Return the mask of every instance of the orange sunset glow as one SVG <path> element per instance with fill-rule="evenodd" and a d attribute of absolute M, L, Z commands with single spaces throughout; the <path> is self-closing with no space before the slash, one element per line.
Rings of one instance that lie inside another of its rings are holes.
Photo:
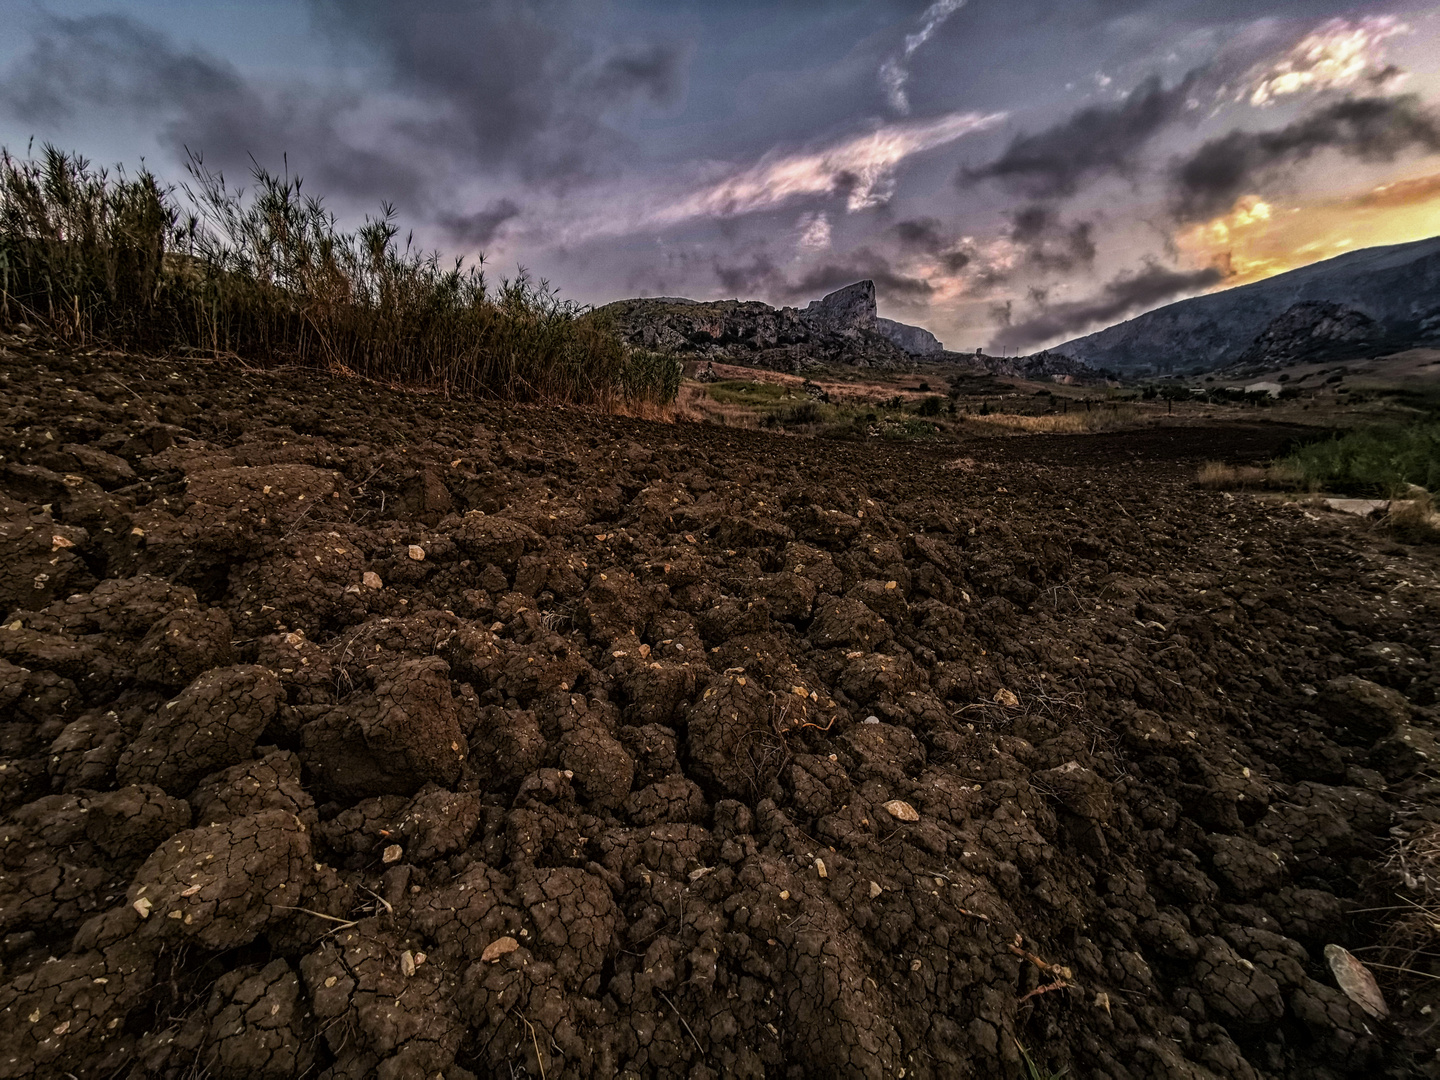
<path fill-rule="evenodd" d="M 1220 288 L 1228 288 L 1269 277 L 1358 248 L 1402 243 L 1440 234 L 1440 172 L 1397 180 L 1350 195 L 1297 204 L 1265 200 L 1256 195 L 1243 196 L 1227 214 L 1182 230 L 1174 239 L 1184 255 L 1198 265 L 1220 265 L 1228 274 Z"/>

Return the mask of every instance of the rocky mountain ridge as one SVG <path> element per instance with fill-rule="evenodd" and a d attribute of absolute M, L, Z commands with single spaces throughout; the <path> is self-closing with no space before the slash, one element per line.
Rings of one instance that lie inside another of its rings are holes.
<path fill-rule="evenodd" d="M 1295 362 L 1381 355 L 1440 341 L 1440 236 L 1414 242 L 1354 251 L 1258 282 L 1173 303 L 1098 332 L 1068 341 L 1048 351 L 1129 376 L 1215 369 L 1239 363 L 1263 362 L 1273 367 Z"/>
<path fill-rule="evenodd" d="M 925 329 L 878 318 L 875 283 L 866 279 L 830 293 L 802 309 L 787 306 L 776 308 L 759 301 L 724 300 L 704 302 L 672 297 L 632 299 L 614 302 L 599 310 L 613 320 L 625 340 L 634 347 L 673 352 L 683 356 L 788 371 L 833 364 L 890 369 L 909 367 L 916 357 L 940 353 L 941 343 Z"/>

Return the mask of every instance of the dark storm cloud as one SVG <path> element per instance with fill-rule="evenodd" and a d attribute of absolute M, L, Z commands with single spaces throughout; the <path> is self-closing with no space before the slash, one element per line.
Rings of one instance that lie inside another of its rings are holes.
<path fill-rule="evenodd" d="M 798 278 L 788 278 L 768 252 L 760 251 L 735 261 L 713 263 L 714 276 L 726 291 L 740 298 L 768 297 L 780 303 L 801 304 L 866 278 L 875 282 L 880 299 L 901 304 L 920 302 L 932 294 L 933 288 L 930 282 L 898 272 L 884 256 L 868 248 L 862 248 L 804 271 Z"/>
<path fill-rule="evenodd" d="M 1028 348 L 1056 338 L 1072 336 L 1093 326 L 1111 323 L 1134 312 L 1160 304 L 1184 293 L 1196 291 L 1221 282 L 1225 275 L 1220 269 L 1214 267 L 1191 272 L 1174 270 L 1150 263 L 1145 269 L 1133 275 L 1122 275 L 1108 282 L 1098 295 L 1082 300 L 1046 306 L 1027 319 L 1006 323 L 991 342 L 995 347 Z"/>
<path fill-rule="evenodd" d="M 482 247 L 492 241 L 506 222 L 520 215 L 521 209 L 517 203 L 506 197 L 493 202 L 480 211 L 468 213 L 441 212 L 436 219 L 437 223 L 457 244 Z"/>
<path fill-rule="evenodd" d="M 368 197 L 412 198 L 421 182 L 415 169 L 403 160 L 351 145 L 336 130 L 335 117 L 354 101 L 343 95 L 294 86 L 266 96 L 227 62 L 202 51 L 181 50 L 167 35 L 123 15 L 72 18 L 46 17 L 31 46 L 0 78 L 0 109 L 29 124 L 51 125 L 105 111 L 157 119 L 160 141 L 182 158 L 188 150 L 201 155 L 210 167 L 244 174 L 254 159 L 276 168 L 286 153 L 298 153 L 324 191 Z"/>
<path fill-rule="evenodd" d="M 713 265 L 715 277 L 723 288 L 735 298 L 748 299 L 783 291 L 785 286 L 783 277 L 770 256 L 762 252 L 751 256 L 749 260 L 735 263 L 726 263 L 716 260 Z"/>
<path fill-rule="evenodd" d="M 810 270 L 786 289 L 789 298 L 796 300 L 814 298 L 864 279 L 874 280 L 880 298 L 897 302 L 914 301 L 929 296 L 934 290 L 929 282 L 897 272 L 883 256 L 868 249 L 863 248 L 846 255 L 843 259 L 825 263 Z"/>
<path fill-rule="evenodd" d="M 445 183 L 456 174 L 519 174 L 532 182 L 558 185 L 618 167 L 626 141 L 608 123 L 616 113 L 635 106 L 670 108 L 684 97 L 689 44 L 638 40 L 596 44 L 582 0 L 428 1 L 401 7 L 376 0 L 312 0 L 315 17 L 333 35 L 383 63 L 376 89 L 400 91 L 399 100 L 317 86 L 302 74 L 264 84 L 207 51 L 180 48 L 168 35 L 129 16 L 41 17 L 30 47 L 0 75 L 0 108 L 26 123 L 45 127 L 64 121 L 81 122 L 105 113 L 156 122 L 161 142 L 183 157 L 186 148 L 202 152 L 208 164 L 232 172 L 247 169 L 252 158 L 274 168 L 285 153 L 322 192 L 371 199 L 397 199 L 467 242 L 479 242 L 489 224 L 484 210 L 468 225 L 456 214 L 436 211 L 448 201 Z"/>
<path fill-rule="evenodd" d="M 890 230 L 898 240 L 902 250 L 908 252 L 919 252 L 936 257 L 947 271 L 952 274 L 959 273 L 974 260 L 974 253 L 959 245 L 955 238 L 944 231 L 938 218 L 919 218 L 899 221 Z"/>
<path fill-rule="evenodd" d="M 1142 151 L 1161 132 L 1185 113 L 1198 76 L 1193 72 L 1174 87 L 1166 89 L 1158 75 L 1144 80 L 1119 103 L 1086 107 L 1042 132 L 1018 135 L 1000 157 L 977 169 L 963 169 L 957 178 L 963 186 L 988 179 L 997 180 L 1030 197 L 1060 197 L 1074 194 L 1084 182 L 1105 174 L 1131 176 L 1136 172 Z"/>
<path fill-rule="evenodd" d="M 1026 265 L 1042 272 L 1067 272 L 1093 263 L 1096 255 L 1093 223 L 1087 220 L 1065 224 L 1055 209 L 1044 204 L 1030 204 L 1014 212 L 1009 237 L 1024 251 L 1023 258 Z"/>
<path fill-rule="evenodd" d="M 426 0 L 401 6 L 388 0 L 311 0 L 317 21 L 331 36 L 381 58 L 395 87 L 427 104 L 431 117 L 413 128 L 422 140 L 440 142 L 474 168 L 492 172 L 512 166 L 532 181 L 560 182 L 589 176 L 613 162 L 624 142 L 605 121 L 612 112 L 641 103 L 670 107 L 684 96 L 689 44 L 648 40 L 601 46 L 583 33 L 594 10 L 582 0 L 474 0 Z"/>
<path fill-rule="evenodd" d="M 961 249 L 953 251 L 942 253 L 940 257 L 941 262 L 950 273 L 957 274 L 972 263 L 974 256 L 968 251 Z"/>
<path fill-rule="evenodd" d="M 0 103 L 20 119 L 30 123 L 53 123 L 74 118 L 80 109 L 107 102 L 139 109 L 167 106 L 186 100 L 214 101 L 245 94 L 244 80 L 228 63 L 206 54 L 178 52 L 166 36 L 121 14 L 75 18 L 46 17 L 32 45 L 0 82 Z"/>
<path fill-rule="evenodd" d="M 939 252 L 947 243 L 939 220 L 934 218 L 920 218 L 896 222 L 892 230 L 904 248 L 932 254 Z"/>
<path fill-rule="evenodd" d="M 596 88 L 608 96 L 621 97 L 637 95 L 658 106 L 667 107 L 676 104 L 683 95 L 686 83 L 686 68 L 690 50 L 686 47 L 654 42 L 623 47 L 600 64 L 594 83 Z"/>
<path fill-rule="evenodd" d="M 1257 132 L 1237 130 L 1206 142 L 1172 168 L 1172 178 L 1176 188 L 1175 215 L 1184 222 L 1203 219 L 1228 210 L 1238 197 L 1251 191 L 1277 171 L 1327 149 L 1365 161 L 1391 161 L 1406 150 L 1440 153 L 1440 117 L 1413 95 L 1346 99 L 1323 107 L 1279 129 Z"/>

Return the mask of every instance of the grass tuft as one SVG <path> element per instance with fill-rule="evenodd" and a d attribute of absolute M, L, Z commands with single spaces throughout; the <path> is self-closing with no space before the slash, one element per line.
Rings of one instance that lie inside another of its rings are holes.
<path fill-rule="evenodd" d="M 1200 486 L 1210 490 L 1291 489 L 1303 483 L 1303 474 L 1284 462 L 1267 467 L 1251 466 L 1232 466 L 1216 461 L 1202 463 L 1196 478 Z"/>

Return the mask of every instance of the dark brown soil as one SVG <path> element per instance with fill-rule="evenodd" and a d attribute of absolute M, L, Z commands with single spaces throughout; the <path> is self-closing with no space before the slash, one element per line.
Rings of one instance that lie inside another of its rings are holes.
<path fill-rule="evenodd" d="M 1395 1017 L 1376 1022 L 1338 990 L 1323 955 L 1330 943 L 1379 958 L 1392 827 L 1436 814 L 1432 763 L 1440 621 L 1436 549 L 1395 544 L 1360 521 L 1199 490 L 1190 481 L 1201 458 L 1264 459 L 1294 433 L 1264 426 L 982 440 L 943 449 L 887 442 L 841 443 L 406 395 L 303 373 L 53 352 L 12 341 L 0 364 L 0 830 L 0 1077 L 1025 1076 L 1026 1062 L 1073 1077 L 1354 1077 L 1434 1075 L 1436 980 L 1378 970 Z"/>

